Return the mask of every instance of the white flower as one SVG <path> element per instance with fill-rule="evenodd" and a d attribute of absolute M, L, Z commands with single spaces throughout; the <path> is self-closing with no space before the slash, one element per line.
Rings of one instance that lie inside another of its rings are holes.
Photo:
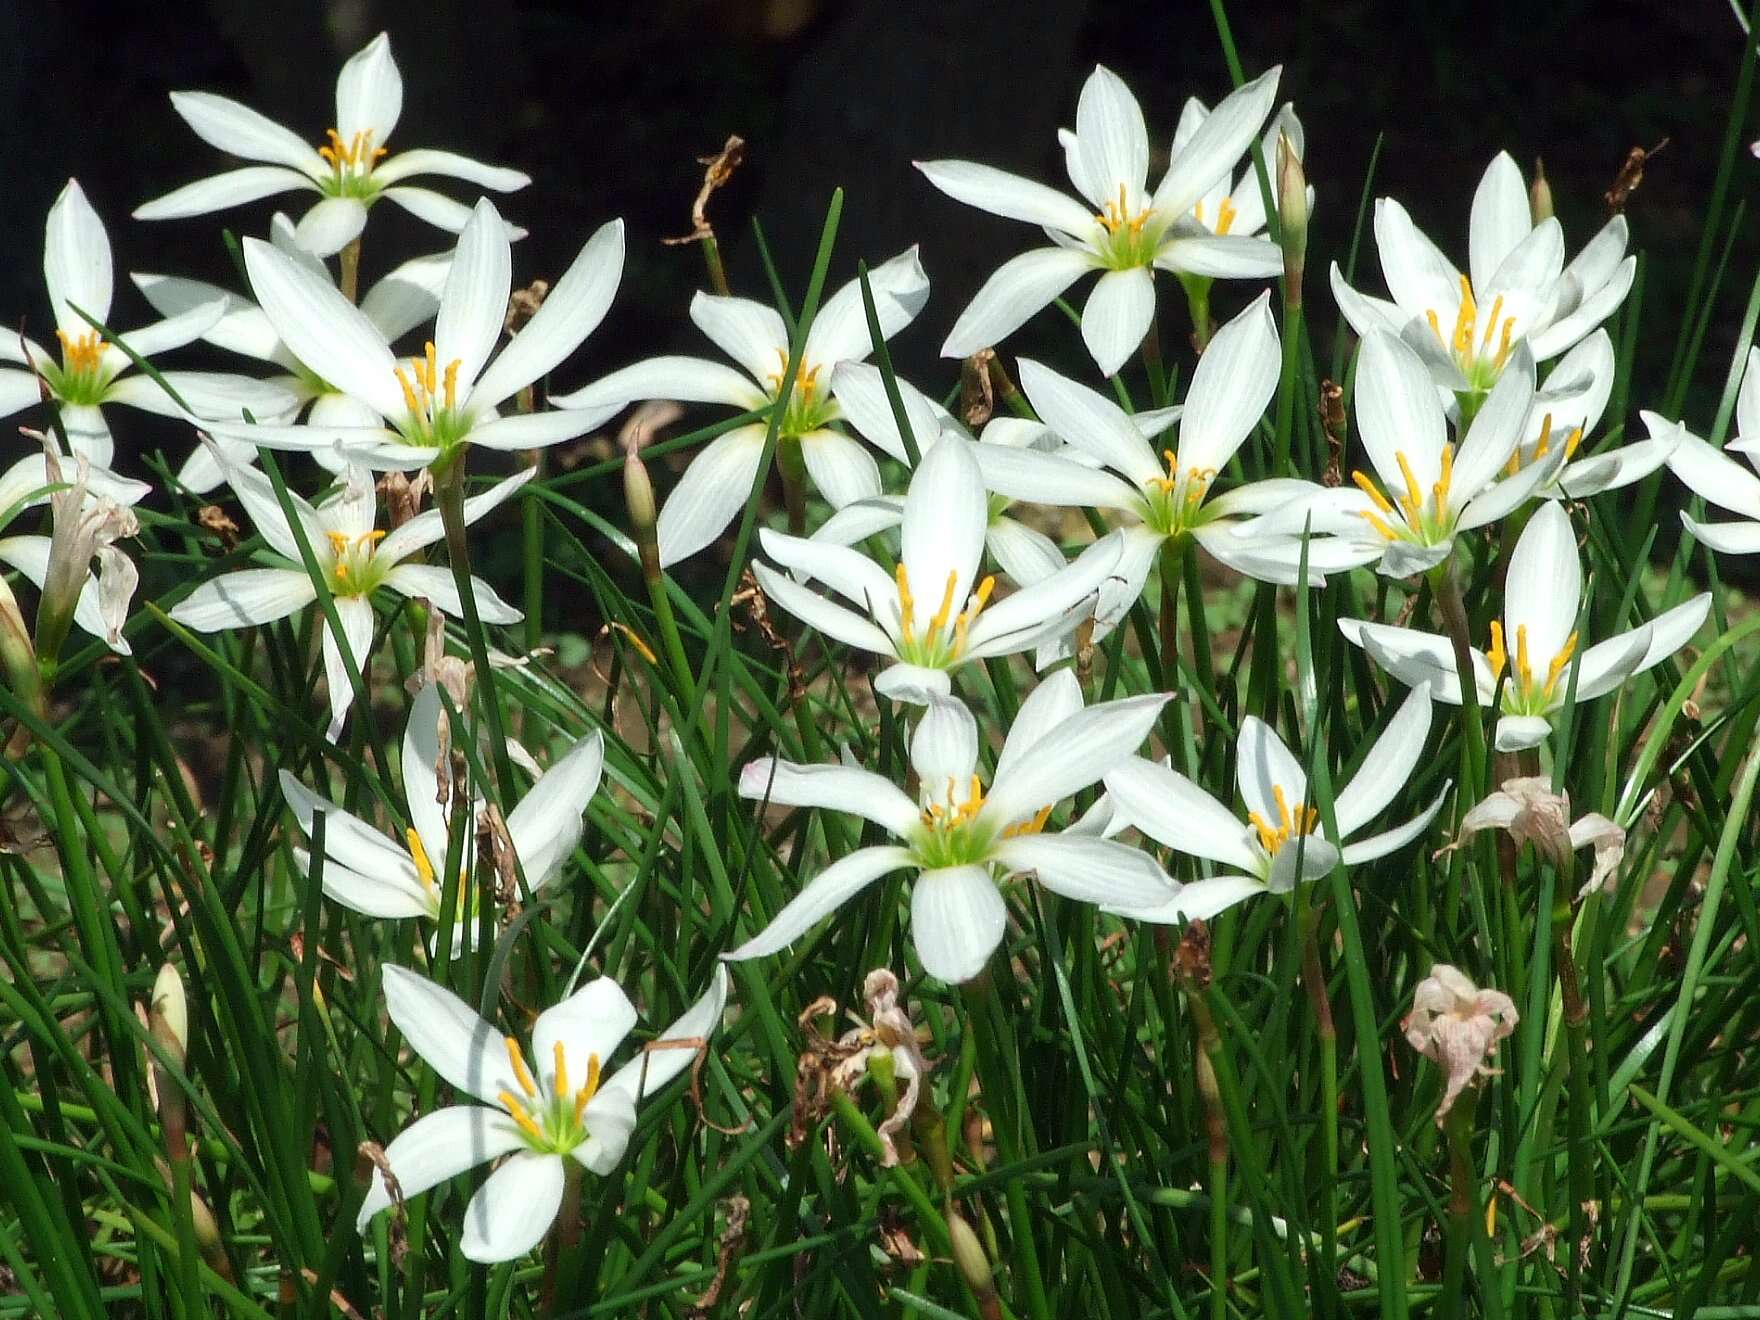
<path fill-rule="evenodd" d="M 462 616 L 463 606 L 450 569 L 405 560 L 445 536 L 439 509 L 425 510 L 389 533 L 376 529 L 376 494 L 369 472 L 353 466 L 333 495 L 315 507 L 293 492 L 288 492 L 316 562 L 324 575 L 352 657 L 364 672 L 374 629 L 373 594 L 382 588 L 410 598 L 423 598 L 454 619 Z M 303 568 L 298 544 L 267 477 L 254 469 L 233 466 L 222 459 L 228 479 L 268 546 L 290 565 L 227 572 L 202 583 L 170 611 L 171 619 L 197 632 L 210 632 L 274 622 L 313 602 L 317 588 Z M 336 637 L 326 628 L 322 640 L 332 717 L 328 736 L 338 737 L 354 696 Z M 486 516 L 536 473 L 528 467 L 463 503 L 466 525 Z M 484 623 L 508 624 L 521 620 L 523 613 L 501 600 L 485 582 L 471 578 L 478 612 Z"/>
<path fill-rule="evenodd" d="M 1123 762 L 1104 777 L 1115 816 L 1174 851 L 1220 864 L 1226 873 L 1176 886 L 1176 895 L 1153 910 L 1126 910 L 1123 914 L 1147 921 L 1170 922 L 1208 918 L 1257 894 L 1288 892 L 1301 880 L 1313 880 L 1330 873 L 1337 864 L 1356 865 L 1387 855 L 1419 838 L 1438 812 L 1450 785 L 1417 817 L 1395 828 L 1351 843 L 1346 841 L 1376 817 L 1409 782 L 1420 761 L 1431 724 L 1431 700 L 1422 685 L 1410 695 L 1363 757 L 1356 777 L 1338 791 L 1334 806 L 1339 838 L 1324 836 L 1318 809 L 1310 804 L 1305 771 L 1271 727 L 1251 715 L 1242 722 L 1237 747 L 1237 786 L 1247 808 L 1245 824 L 1225 804 L 1170 767 L 1135 757 Z"/>
<path fill-rule="evenodd" d="M 761 561 L 752 567 L 765 593 L 777 605 L 829 637 L 894 661 L 874 682 L 875 689 L 896 700 L 919 703 L 950 690 L 950 671 L 974 660 L 1023 652 L 1075 628 L 1097 590 L 1119 562 L 1116 535 L 1095 543 L 1066 568 L 991 605 L 994 577 L 978 577 L 985 544 L 987 502 L 972 442 L 946 436 L 929 450 L 910 482 L 903 510 L 900 561 L 888 570 L 853 548 L 762 530 L 765 553 L 785 568 L 809 574 L 857 607 L 859 613 L 829 600 Z"/>
<path fill-rule="evenodd" d="M 309 371 L 362 406 L 358 423 L 211 427 L 216 437 L 275 448 L 317 450 L 337 445 L 354 461 L 389 470 L 411 470 L 457 454 L 466 443 L 505 451 L 544 447 L 582 434 L 616 410 L 540 412 L 499 417 L 500 406 L 569 356 L 603 319 L 621 279 L 624 248 L 623 222 L 612 220 L 597 230 L 527 324 L 500 350 L 511 287 L 511 250 L 493 203 L 483 199 L 461 232 L 439 303 L 435 335 L 421 358 L 398 363 L 385 332 L 363 309 L 348 302 L 325 275 L 261 240 L 244 240 L 245 263 L 254 292 L 279 341 Z"/>
<path fill-rule="evenodd" d="M 0 535 L 0 563 L 17 570 L 45 595 L 45 606 L 52 611 L 65 606 L 65 601 L 51 601 L 48 594 L 75 596 L 70 620 L 123 655 L 132 651 L 121 630 L 139 577 L 132 563 L 112 543 L 139 530 L 129 508 L 151 491 L 148 485 L 93 466 L 80 455 L 71 481 L 63 468 L 68 459 L 47 438 L 44 451 L 28 455 L 0 474 L 0 534 L 24 510 L 51 503 L 53 535 L 19 534 Z M 98 572 L 89 567 L 96 558 Z"/>
<path fill-rule="evenodd" d="M 1418 356 L 1402 341 L 1379 329 L 1365 335 L 1356 378 L 1355 405 L 1359 429 L 1374 476 L 1353 471 L 1354 488 L 1323 489 L 1241 527 L 1241 535 L 1291 534 L 1303 526 L 1338 539 L 1340 557 L 1352 564 L 1376 563 L 1381 574 L 1402 578 L 1429 570 L 1449 558 L 1456 536 L 1504 517 L 1556 477 L 1569 454 L 1563 444 L 1505 476 L 1523 436 L 1533 396 L 1533 367 L 1525 346 L 1518 348 L 1468 427 L 1458 448 L 1448 437 L 1448 418 Z"/>
<path fill-rule="evenodd" d="M 321 257 L 336 253 L 361 234 L 369 207 L 382 197 L 447 232 L 460 232 L 471 214 L 465 205 L 425 188 L 407 186 L 403 181 L 421 175 L 448 176 L 499 192 L 523 189 L 531 180 L 520 171 L 489 165 L 446 151 L 417 148 L 388 157 L 386 145 L 402 110 L 402 80 L 383 32 L 343 65 L 336 87 L 336 125 L 326 131 L 327 144 L 314 147 L 297 134 L 232 99 L 205 92 L 172 92 L 172 106 L 201 139 L 222 151 L 256 163 L 198 180 L 136 208 L 135 219 L 170 219 L 211 213 L 286 192 L 310 191 L 321 197 L 298 222 L 299 246 Z"/>
<path fill-rule="evenodd" d="M 0 419 L 40 402 L 45 388 L 54 403 L 73 455 L 87 457 L 95 467 L 107 468 L 114 462 L 114 443 L 102 409 L 106 404 L 124 404 L 165 416 L 184 416 L 157 382 L 144 375 L 128 375 L 134 363 L 119 347 L 105 342 L 75 307 L 101 322 L 109 322 L 113 290 L 113 260 L 107 232 L 76 180 L 70 180 L 49 211 L 45 237 L 44 274 L 55 320 L 58 356 L 18 333 L 0 334 L 0 361 L 20 364 L 25 370 L 0 369 Z M 238 419 L 242 409 L 272 415 L 290 405 L 290 396 L 274 385 L 224 373 L 174 371 L 161 373 L 199 419 Z M 224 312 L 218 300 L 192 307 L 123 337 L 129 349 L 144 359 L 190 343 L 205 333 Z"/>
<path fill-rule="evenodd" d="M 1492 622 L 1490 651 L 1471 650 L 1478 703 L 1490 707 L 1501 686 L 1501 706 L 1494 742 L 1500 751 L 1514 751 L 1539 745 L 1549 733 L 1551 716 L 1563 708 L 1574 672 L 1578 704 L 1595 699 L 1677 652 L 1693 636 L 1708 615 L 1711 597 L 1707 592 L 1666 611 L 1644 625 L 1593 645 L 1579 655 L 1576 625 L 1582 594 L 1581 564 L 1569 517 L 1558 503 L 1546 501 L 1533 515 L 1511 554 L 1506 581 L 1503 620 Z M 1340 630 L 1394 676 L 1411 685 L 1428 682 L 1438 700 L 1458 704 L 1461 691 L 1452 642 L 1444 636 L 1358 619 L 1340 619 Z"/>
<path fill-rule="evenodd" d="M 283 794 L 302 830 L 310 837 L 315 813 L 324 815 L 325 842 L 322 883 L 326 896 L 371 917 L 439 920 L 445 883 L 440 873 L 449 857 L 451 808 L 440 787 L 448 745 L 439 683 L 429 683 L 415 696 L 402 743 L 401 768 L 410 827 L 401 846 L 329 800 L 312 792 L 285 770 L 279 775 Z M 575 742 L 506 815 L 506 832 L 529 891 L 536 893 L 555 880 L 582 835 L 582 815 L 601 780 L 604 758 L 603 737 L 596 732 Z M 479 889 L 470 879 L 475 860 L 477 824 L 482 804 L 474 794 L 468 827 L 461 842 L 459 897 L 451 943 L 455 954 L 476 937 Z M 313 859 L 301 848 L 295 854 L 302 873 L 310 876 Z"/>
<path fill-rule="evenodd" d="M 276 366 L 281 372 L 264 383 L 286 392 L 291 406 L 277 414 L 252 413 L 256 422 L 291 422 L 308 409 L 313 425 L 376 426 L 379 420 L 371 410 L 325 380 L 299 360 L 281 340 L 266 313 L 249 300 L 203 281 L 139 272 L 130 277 L 156 310 L 173 317 L 199 306 L 220 303 L 222 316 L 200 336 L 205 342 L 239 355 Z M 395 343 L 416 326 L 433 319 L 451 264 L 451 252 L 408 260 L 379 280 L 361 299 L 360 310 L 389 343 Z M 209 446 L 198 445 L 177 475 L 182 486 L 202 495 L 218 487 L 226 477 Z M 296 246 L 292 221 L 278 212 L 271 220 L 270 240 L 274 247 L 316 275 L 332 281 L 328 267 Z M 255 447 L 238 440 L 216 440 L 220 452 L 235 465 L 255 462 Z M 341 471 L 345 461 L 331 449 L 318 449 L 313 456 L 330 471 Z"/>
<path fill-rule="evenodd" d="M 1453 966 L 1437 963 L 1415 990 L 1412 1009 L 1400 1024 L 1409 1044 L 1444 1069 L 1445 1091 L 1435 1115 L 1439 1127 L 1462 1091 L 1479 1077 L 1497 1074 L 1485 1061 L 1499 1040 L 1510 1035 L 1519 1021 L 1519 1014 L 1509 996 L 1494 990 L 1481 990 L 1463 973 Z"/>
<path fill-rule="evenodd" d="M 1121 80 L 1102 65 L 1087 79 L 1080 96 L 1075 132 L 1061 134 L 1069 177 L 1086 203 L 1035 182 L 980 164 L 955 159 L 917 163 L 931 184 L 959 202 L 1042 227 L 1055 246 L 1029 251 L 1007 262 L 991 276 L 955 324 L 941 350 L 945 356 L 964 357 L 1007 337 L 1089 271 L 1104 271 L 1082 311 L 1083 339 L 1101 371 L 1111 376 L 1140 345 L 1154 318 L 1153 271 L 1231 278 L 1270 278 L 1283 268 L 1279 249 L 1263 239 L 1235 234 L 1219 212 L 1206 223 L 1195 211 L 1219 183 L 1225 184 L 1273 107 L 1280 70 L 1276 68 L 1229 94 L 1184 141 L 1176 141 L 1168 170 L 1152 193 L 1146 188 L 1150 146 L 1140 105 Z"/>
<path fill-rule="evenodd" d="M 1177 447 L 1157 452 L 1138 422 L 1103 395 L 1024 358 L 1019 363 L 1021 386 L 1039 416 L 1060 436 L 1102 466 L 1083 475 L 1048 472 L 1045 461 L 1025 451 L 1005 463 L 992 460 L 988 471 L 993 488 L 1011 498 L 1077 504 L 1120 511 L 1133 520 L 1120 531 L 1125 551 L 1103 591 L 1097 637 L 1114 626 L 1141 594 L 1160 548 L 1192 539 L 1222 563 L 1254 579 L 1293 585 L 1299 576 L 1302 525 L 1261 538 L 1238 534 L 1239 520 L 1315 494 L 1322 488 L 1298 479 L 1272 479 L 1248 484 L 1210 499 L 1212 485 L 1262 417 L 1279 375 L 1278 335 L 1264 294 L 1219 330 L 1200 359 L 1178 421 Z M 1308 542 L 1309 576 L 1316 583 L 1336 567 L 1334 548 L 1323 540 Z"/>
<path fill-rule="evenodd" d="M 478 1165 L 509 1155 L 475 1192 L 465 1210 L 460 1249 L 467 1258 L 484 1264 L 517 1259 L 537 1245 L 556 1217 L 565 1188 L 564 1158 L 601 1177 L 612 1173 L 622 1160 L 637 1119 L 637 1106 L 691 1066 L 724 1014 L 728 985 L 725 968 L 718 967 L 709 991 L 659 1036 L 652 1047 L 606 1077 L 604 1068 L 638 1018 L 624 990 L 608 977 L 591 980 L 567 999 L 540 1014 L 532 1030 L 530 1063 L 513 1035 L 504 1035 L 456 996 L 405 968 L 387 964 L 382 971 L 389 1015 L 412 1047 L 450 1086 L 484 1103 L 450 1105 L 417 1118 L 385 1148 L 385 1158 L 404 1198 L 412 1197 Z M 382 1172 L 377 1171 L 356 1217 L 357 1233 L 393 1201 Z"/>
<path fill-rule="evenodd" d="M 552 396 L 558 407 L 585 409 L 600 419 L 635 401 L 655 398 L 725 404 L 747 412 L 776 403 L 790 356 L 789 332 L 778 312 L 754 300 L 698 293 L 691 302 L 690 318 L 740 369 L 695 357 L 665 356 L 633 364 L 572 393 Z M 859 282 L 851 281 L 826 300 L 811 324 L 778 436 L 796 444 L 813 483 L 835 509 L 882 491 L 876 459 L 862 444 L 830 425 L 842 415 L 831 384 L 840 364 L 863 361 L 873 349 Z M 656 528 L 662 566 L 674 564 L 710 545 L 746 506 L 756 479 L 769 424 L 760 420 L 719 435 L 695 455 L 661 510 Z M 883 338 L 889 339 L 910 324 L 926 303 L 930 287 L 914 246 L 870 272 L 870 285 Z"/>
<path fill-rule="evenodd" d="M 1142 850 L 1080 832 L 1043 833 L 1054 805 L 1100 779 L 1142 744 L 1167 697 L 1160 694 L 1107 702 L 1084 710 L 1074 672 L 1063 668 L 1044 681 L 1022 705 L 1004 743 L 987 793 L 977 772 L 979 744 L 976 722 L 963 703 L 934 696 L 911 738 L 911 758 L 921 786 L 915 803 L 890 781 L 852 765 L 797 765 L 766 758 L 747 764 L 740 777 L 740 794 L 774 804 L 839 810 L 878 823 L 901 843 L 858 849 L 825 869 L 777 913 L 763 932 L 724 957 L 737 961 L 776 953 L 879 878 L 902 869 L 916 872 L 912 890 L 912 938 L 925 972 L 946 982 L 964 982 L 977 976 L 1003 939 L 1007 910 L 997 883 L 1011 874 L 1034 871 L 1043 887 L 1073 899 L 1122 907 L 1153 907 L 1167 898 L 1170 881 Z"/>
<path fill-rule="evenodd" d="M 1567 266 L 1562 231 L 1555 217 L 1533 222 L 1528 190 L 1514 161 L 1502 152 L 1488 166 L 1473 198 L 1469 235 L 1469 275 L 1458 271 L 1415 225 L 1401 203 L 1385 197 L 1376 203 L 1375 232 L 1382 269 L 1392 301 L 1363 295 L 1347 285 L 1334 262 L 1331 285 L 1342 313 L 1361 336 L 1377 328 L 1402 337 L 1419 353 L 1437 388 L 1469 399 L 1490 390 L 1520 345 L 1526 345 L 1535 363 L 1550 360 L 1576 344 L 1617 309 L 1631 288 L 1636 259 L 1625 255 L 1628 230 L 1624 216 L 1614 216 Z"/>
<path fill-rule="evenodd" d="M 1572 823 L 1568 791 L 1553 792 L 1551 779 L 1544 777 L 1521 777 L 1505 780 L 1500 789 L 1476 804 L 1460 821 L 1459 840 L 1487 828 L 1505 829 L 1517 843 L 1530 842 L 1555 869 L 1573 861 L 1574 851 L 1587 847 L 1593 849 L 1593 863 L 1589 877 L 1579 888 L 1578 899 L 1599 890 L 1624 858 L 1625 830 L 1607 816 L 1590 812 Z"/>
<path fill-rule="evenodd" d="M 1729 452 L 1741 453 L 1751 466 L 1760 469 L 1760 348 L 1750 348 L 1737 401 L 1736 416 L 1738 437 L 1721 451 L 1697 436 L 1683 430 L 1678 433 L 1678 443 L 1667 460 L 1673 473 L 1698 496 L 1739 516 L 1739 521 L 1701 522 L 1682 512 L 1686 529 L 1709 548 L 1720 553 L 1745 554 L 1760 552 L 1760 477 L 1728 456 Z"/>

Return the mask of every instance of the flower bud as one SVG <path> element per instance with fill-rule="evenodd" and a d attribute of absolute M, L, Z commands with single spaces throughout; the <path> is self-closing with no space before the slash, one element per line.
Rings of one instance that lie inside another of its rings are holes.
<path fill-rule="evenodd" d="M 1277 148 L 1277 200 L 1285 269 L 1286 289 L 1292 305 L 1298 305 L 1305 264 L 1309 222 L 1308 186 L 1299 150 L 1287 133 L 1280 133 Z"/>
<path fill-rule="evenodd" d="M 966 1219 L 956 1211 L 949 1211 L 947 1221 L 954 1261 L 966 1283 L 980 1301 L 996 1293 L 991 1263 L 974 1229 Z"/>
<path fill-rule="evenodd" d="M 35 709 L 40 707 L 40 674 L 35 649 L 15 596 L 4 580 L 0 577 L 0 674 L 4 674 L 9 687 Z"/>
<path fill-rule="evenodd" d="M 149 1026 L 153 1036 L 181 1066 L 187 1055 L 188 1045 L 188 1024 L 187 1005 L 183 983 L 175 965 L 168 963 L 161 967 L 154 984 L 149 1013 Z"/>
<path fill-rule="evenodd" d="M 1535 166 L 1535 176 L 1530 188 L 1530 205 L 1532 222 L 1537 225 L 1555 214 L 1551 189 L 1544 172 L 1543 161 L 1537 156 Z"/>
<path fill-rule="evenodd" d="M 632 530 L 640 555 L 644 577 L 650 581 L 659 581 L 661 571 L 656 533 L 657 509 L 650 477 L 638 451 L 630 448 L 623 467 L 624 493 Z"/>

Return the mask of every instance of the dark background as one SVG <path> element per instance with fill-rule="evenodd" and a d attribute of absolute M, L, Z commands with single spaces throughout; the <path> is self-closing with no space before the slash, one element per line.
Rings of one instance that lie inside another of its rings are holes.
<path fill-rule="evenodd" d="M 939 393 L 953 380 L 934 350 L 980 279 L 1036 235 L 941 198 L 907 164 L 913 158 L 966 155 L 1065 186 L 1055 127 L 1072 122 L 1079 85 L 1097 60 L 1113 66 L 1141 97 L 1160 153 L 1188 93 L 1213 101 L 1230 86 L 1209 4 L 1096 0 L 663 0 L 635 3 L 304 0 L 170 5 L 9 0 L 0 6 L 0 153 L 5 170 L 0 316 L 45 328 L 40 266 L 42 217 L 68 175 L 78 176 L 109 225 L 118 256 L 119 324 L 139 324 L 149 313 L 121 275 L 137 268 L 196 273 L 238 286 L 217 236 L 220 225 L 263 233 L 272 200 L 205 219 L 142 224 L 126 219 L 138 203 L 228 164 L 173 115 L 166 91 L 193 87 L 232 95 L 317 142 L 332 119 L 334 76 L 342 60 L 386 26 L 405 80 L 405 108 L 391 147 L 442 146 L 527 170 L 535 185 L 504 200 L 505 212 L 534 231 L 515 251 L 518 279 L 557 275 L 597 223 L 620 214 L 630 225 L 625 285 L 605 328 L 556 375 L 559 388 L 655 351 L 705 348 L 683 314 L 704 273 L 695 247 L 661 247 L 659 237 L 685 233 L 704 155 L 735 131 L 748 139 L 748 164 L 712 207 L 737 291 L 767 296 L 749 234 L 758 216 L 797 299 L 831 189 L 848 192 L 834 283 L 918 240 L 935 289 L 928 311 L 895 349 L 901 369 Z M 1654 403 L 1674 340 L 1740 62 L 1741 30 L 1723 0 L 1514 3 L 1233 0 L 1229 16 L 1249 76 L 1276 61 L 1308 130 L 1310 179 L 1318 189 L 1309 285 L 1316 333 L 1327 350 L 1335 318 L 1323 265 L 1345 249 L 1376 135 L 1385 135 L 1375 192 L 1396 195 L 1462 265 L 1470 193 L 1494 150 L 1507 146 L 1527 171 L 1543 155 L 1573 253 L 1606 215 L 1602 196 L 1630 146 L 1669 140 L 1629 207 L 1636 247 L 1647 253 L 1644 342 L 1633 403 Z M 1751 224 L 1738 236 L 1687 418 L 1707 423 L 1760 249 Z M 369 226 L 364 283 L 401 257 L 445 246 L 442 235 L 384 205 Z M 1744 149 L 1737 160 L 1735 196 L 1751 196 L 1760 166 Z M 1061 359 L 1091 373 L 1067 327 L 1050 324 Z M 1217 294 L 1224 315 L 1244 295 L 1242 287 Z M 1162 315 L 1182 315 L 1170 291 Z"/>

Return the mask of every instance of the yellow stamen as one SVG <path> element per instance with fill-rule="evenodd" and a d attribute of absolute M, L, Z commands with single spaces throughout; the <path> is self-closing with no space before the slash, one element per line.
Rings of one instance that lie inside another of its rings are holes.
<path fill-rule="evenodd" d="M 422 411 L 420 404 L 411 382 L 402 366 L 394 366 L 394 373 L 402 392 L 406 408 L 413 414 Z"/>
<path fill-rule="evenodd" d="M 1550 700 L 1564 671 L 1570 662 L 1578 644 L 1578 633 L 1572 632 L 1559 652 L 1550 662 L 1542 696 L 1546 699 Z"/>
<path fill-rule="evenodd" d="M 1024 836 L 1040 834 L 1048 822 L 1053 807 L 1048 804 L 1029 818 L 1010 826 L 1002 832 L 1004 838 Z"/>
<path fill-rule="evenodd" d="M 346 552 L 349 542 L 347 536 L 337 531 L 327 531 L 326 535 L 334 555 L 339 557 Z"/>
<path fill-rule="evenodd" d="M 510 1116 L 527 1136 L 535 1143 L 543 1143 L 545 1139 L 542 1131 L 526 1110 L 520 1099 L 509 1092 L 503 1091 L 497 1096 Z"/>
<path fill-rule="evenodd" d="M 1503 628 L 1501 622 L 1495 620 L 1490 624 L 1492 641 L 1487 656 L 1494 684 L 1500 679 L 1507 664 L 1507 656 Z"/>
<path fill-rule="evenodd" d="M 1359 470 L 1354 470 L 1351 475 L 1352 481 L 1369 497 L 1379 510 L 1386 514 L 1393 514 L 1395 510 L 1393 505 L 1366 474 Z"/>
<path fill-rule="evenodd" d="M 1529 661 L 1529 652 L 1526 624 L 1517 625 L 1516 676 L 1524 692 L 1532 686 L 1533 675 Z"/>
<path fill-rule="evenodd" d="M 1217 236 L 1227 235 L 1236 217 L 1236 210 L 1230 198 L 1225 197 L 1220 205 L 1218 217 L 1214 231 Z"/>
<path fill-rule="evenodd" d="M 1405 509 L 1408 522 L 1415 522 L 1421 512 L 1422 504 L 1421 487 L 1409 462 L 1403 451 L 1396 451 L 1395 456 L 1408 491 L 1400 500 L 1401 506 Z"/>
<path fill-rule="evenodd" d="M 427 393 L 431 398 L 436 392 L 438 382 L 436 371 L 436 346 L 433 341 L 426 341 L 424 348 L 425 367 L 424 386 Z"/>
<path fill-rule="evenodd" d="M 95 330 L 75 337 L 58 328 L 55 332 L 61 346 L 64 365 L 69 372 L 80 373 L 94 371 L 99 365 L 105 345 Z"/>
<path fill-rule="evenodd" d="M 994 588 L 995 578 L 991 574 L 982 580 L 970 600 L 967 607 L 956 619 L 954 649 L 956 656 L 962 653 L 965 649 L 969 627 L 986 605 Z"/>
<path fill-rule="evenodd" d="M 539 1093 L 535 1082 L 524 1059 L 520 1046 L 512 1035 L 504 1038 L 510 1062 L 517 1081 L 527 1097 L 536 1098 Z"/>
<path fill-rule="evenodd" d="M 1429 326 L 1438 339 L 1442 339 L 1442 333 L 1437 312 L 1433 309 L 1426 310 L 1426 316 Z"/>
<path fill-rule="evenodd" d="M 1504 299 L 1503 295 L 1499 294 L 1495 298 L 1487 321 L 1483 345 L 1487 350 L 1490 346 L 1491 336 L 1497 326 Z"/>
<path fill-rule="evenodd" d="M 938 637 L 942 634 L 951 615 L 955 590 L 958 576 L 957 570 L 950 570 L 944 588 L 943 596 L 939 607 L 929 622 L 928 632 L 931 636 Z"/>
<path fill-rule="evenodd" d="M 1369 522 L 1376 532 L 1388 541 L 1399 539 L 1398 534 L 1384 519 L 1374 512 L 1367 510 L 1359 510 L 1359 515 Z"/>
<path fill-rule="evenodd" d="M 436 888 L 436 874 L 418 832 L 412 827 L 406 830 L 406 839 L 412 860 L 417 870 L 418 876 L 425 889 L 432 891 Z"/>
<path fill-rule="evenodd" d="M 1463 273 L 1460 277 L 1461 299 L 1452 338 L 1452 346 L 1457 356 L 1470 356 L 1475 340 L 1477 317 L 1477 310 L 1472 291 L 1470 280 Z"/>
<path fill-rule="evenodd" d="M 1565 451 L 1567 460 L 1573 457 L 1582 440 L 1583 434 L 1583 428 L 1575 427 L 1567 438 L 1565 444 Z"/>
<path fill-rule="evenodd" d="M 446 367 L 444 373 L 444 387 L 445 407 L 450 410 L 456 408 L 457 384 L 458 375 L 461 365 L 461 359 L 454 359 Z"/>
<path fill-rule="evenodd" d="M 1552 426 L 1552 415 L 1548 413 L 1543 417 L 1540 435 L 1537 442 L 1534 456 L 1536 460 L 1543 457 L 1549 452 L 1550 446 Z"/>
<path fill-rule="evenodd" d="M 909 585 L 907 569 L 902 562 L 895 567 L 895 578 L 899 599 L 901 641 L 907 644 L 913 642 L 914 622 L 914 600 Z"/>
<path fill-rule="evenodd" d="M 1505 318 L 1502 328 L 1499 348 L 1494 360 L 1495 365 L 1500 369 L 1505 362 L 1510 352 L 1514 318 Z"/>
<path fill-rule="evenodd" d="M 1452 443 L 1446 443 L 1442 449 L 1441 476 L 1433 489 L 1437 514 L 1440 518 L 1447 506 L 1452 478 L 1454 447 Z"/>
<path fill-rule="evenodd" d="M 599 1089 L 601 1074 L 600 1057 L 596 1053 L 589 1056 L 587 1079 L 575 1094 L 575 1119 L 578 1124 L 581 1120 L 585 1109 Z"/>
<path fill-rule="evenodd" d="M 557 1040 L 554 1044 L 553 1050 L 554 1066 L 554 1075 L 552 1093 L 558 1096 L 566 1095 L 569 1091 L 563 1041 Z"/>

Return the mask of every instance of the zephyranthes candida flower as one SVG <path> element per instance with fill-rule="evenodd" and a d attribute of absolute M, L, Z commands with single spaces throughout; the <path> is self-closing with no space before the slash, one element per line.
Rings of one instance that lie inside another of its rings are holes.
<path fill-rule="evenodd" d="M 1512 1033 L 1520 1017 L 1509 996 L 1491 989 L 1480 990 L 1460 969 L 1439 962 L 1415 990 L 1412 1009 L 1402 1021 L 1402 1029 L 1410 1045 L 1443 1069 L 1445 1090 L 1434 1117 L 1440 1127 L 1462 1091 L 1480 1077 L 1497 1073 L 1487 1062 L 1498 1041 Z"/>
<path fill-rule="evenodd" d="M 1729 452 L 1741 453 L 1751 467 L 1760 468 L 1760 348 L 1749 348 L 1736 408 L 1737 438 L 1721 451 L 1697 436 L 1682 430 L 1668 460 L 1672 472 L 1697 495 L 1722 509 L 1738 515 L 1737 520 L 1703 521 L 1682 512 L 1682 521 L 1689 531 L 1709 548 L 1720 553 L 1745 554 L 1760 552 L 1760 477 L 1728 456 Z"/>
<path fill-rule="evenodd" d="M 1574 868 L 1574 852 L 1584 848 L 1592 848 L 1593 862 L 1589 877 L 1579 885 L 1578 898 L 1599 890 L 1624 858 L 1626 831 L 1614 821 L 1599 813 L 1588 813 L 1572 822 L 1569 793 L 1561 789 L 1554 791 L 1550 778 L 1529 776 L 1505 780 L 1500 788 L 1473 806 L 1461 820 L 1459 836 L 1462 840 L 1481 830 L 1491 828 L 1505 829 L 1518 844 L 1532 843 L 1541 856 L 1557 869 Z"/>

